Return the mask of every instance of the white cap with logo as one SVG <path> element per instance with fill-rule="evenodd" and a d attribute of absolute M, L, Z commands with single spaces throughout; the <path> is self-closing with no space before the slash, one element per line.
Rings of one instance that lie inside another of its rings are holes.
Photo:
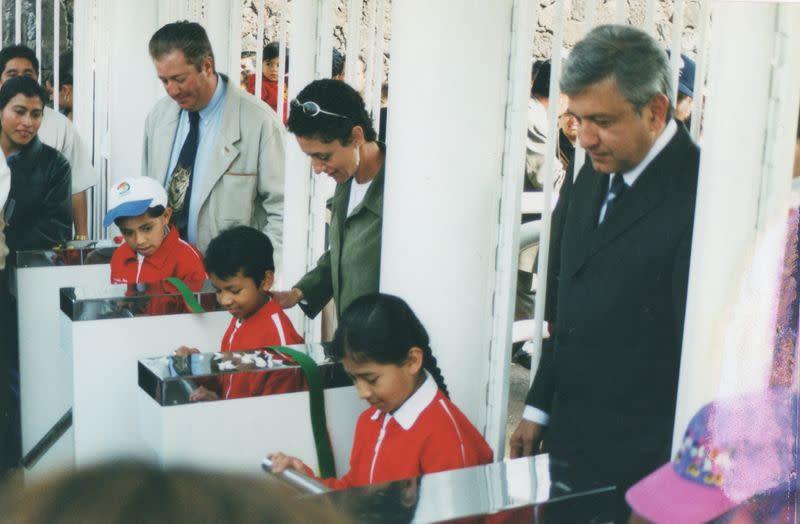
<path fill-rule="evenodd" d="M 108 211 L 103 222 L 104 227 L 109 227 L 117 218 L 126 217 L 134 217 L 142 215 L 150 208 L 158 206 L 167 207 L 167 193 L 161 184 L 149 177 L 138 176 L 125 178 L 109 189 L 108 200 Z"/>

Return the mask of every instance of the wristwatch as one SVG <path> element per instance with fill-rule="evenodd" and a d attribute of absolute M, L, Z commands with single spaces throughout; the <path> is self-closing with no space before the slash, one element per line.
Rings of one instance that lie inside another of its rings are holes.
<path fill-rule="evenodd" d="M 84 241 L 88 240 L 88 236 L 86 235 L 77 234 L 74 236 L 74 240 L 80 241 Z"/>

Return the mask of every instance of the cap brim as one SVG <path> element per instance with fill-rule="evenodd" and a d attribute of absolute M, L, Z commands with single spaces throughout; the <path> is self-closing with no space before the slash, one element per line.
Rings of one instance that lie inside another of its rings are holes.
<path fill-rule="evenodd" d="M 148 210 L 153 199 L 145 199 L 147 200 L 132 201 L 123 203 L 108 211 L 103 222 L 104 227 L 109 227 L 117 218 L 124 217 L 133 217 L 141 215 Z"/>
<path fill-rule="evenodd" d="M 656 524 L 702 524 L 723 514 L 737 505 L 726 497 L 721 489 L 702 485 L 686 479 L 677 474 L 672 463 L 667 463 L 631 487 L 626 494 L 626 501 L 639 515 Z"/>
<path fill-rule="evenodd" d="M 689 87 L 686 86 L 682 84 L 679 84 L 678 92 L 683 93 L 683 94 L 690 97 L 693 97 L 693 90 Z"/>

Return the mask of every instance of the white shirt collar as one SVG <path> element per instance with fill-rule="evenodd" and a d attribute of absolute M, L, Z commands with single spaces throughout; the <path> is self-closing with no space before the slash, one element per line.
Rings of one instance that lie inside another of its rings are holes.
<path fill-rule="evenodd" d="M 623 178 L 627 186 L 631 187 L 641 174 L 649 165 L 654 159 L 666 146 L 674 136 L 678 130 L 676 121 L 671 118 L 662 133 L 657 137 L 648 153 L 639 164 L 629 171 L 623 174 Z M 609 177 L 609 188 L 611 183 L 612 177 Z"/>
<path fill-rule="evenodd" d="M 387 414 L 387 417 L 393 417 L 404 430 L 409 430 L 414 424 L 420 415 L 434 399 L 438 391 L 438 387 L 435 381 L 425 369 L 425 379 L 422 385 L 392 414 Z M 377 420 L 382 412 L 377 408 L 370 419 Z"/>

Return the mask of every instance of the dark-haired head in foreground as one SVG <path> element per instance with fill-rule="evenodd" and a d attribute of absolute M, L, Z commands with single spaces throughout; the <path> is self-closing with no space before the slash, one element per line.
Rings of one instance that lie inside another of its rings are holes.
<path fill-rule="evenodd" d="M 175 524 L 205 522 L 232 522 L 246 524 L 325 522 L 330 523 L 349 522 L 348 518 L 331 508 L 305 499 L 301 504 L 296 501 L 297 493 L 275 480 L 236 474 L 187 469 L 164 469 L 158 466 L 136 463 L 110 463 L 53 476 L 19 490 L 8 487 L 0 493 L 0 521 L 21 524 L 47 523 L 54 524 L 78 522 L 86 524 L 125 524 L 160 522 Z"/>

